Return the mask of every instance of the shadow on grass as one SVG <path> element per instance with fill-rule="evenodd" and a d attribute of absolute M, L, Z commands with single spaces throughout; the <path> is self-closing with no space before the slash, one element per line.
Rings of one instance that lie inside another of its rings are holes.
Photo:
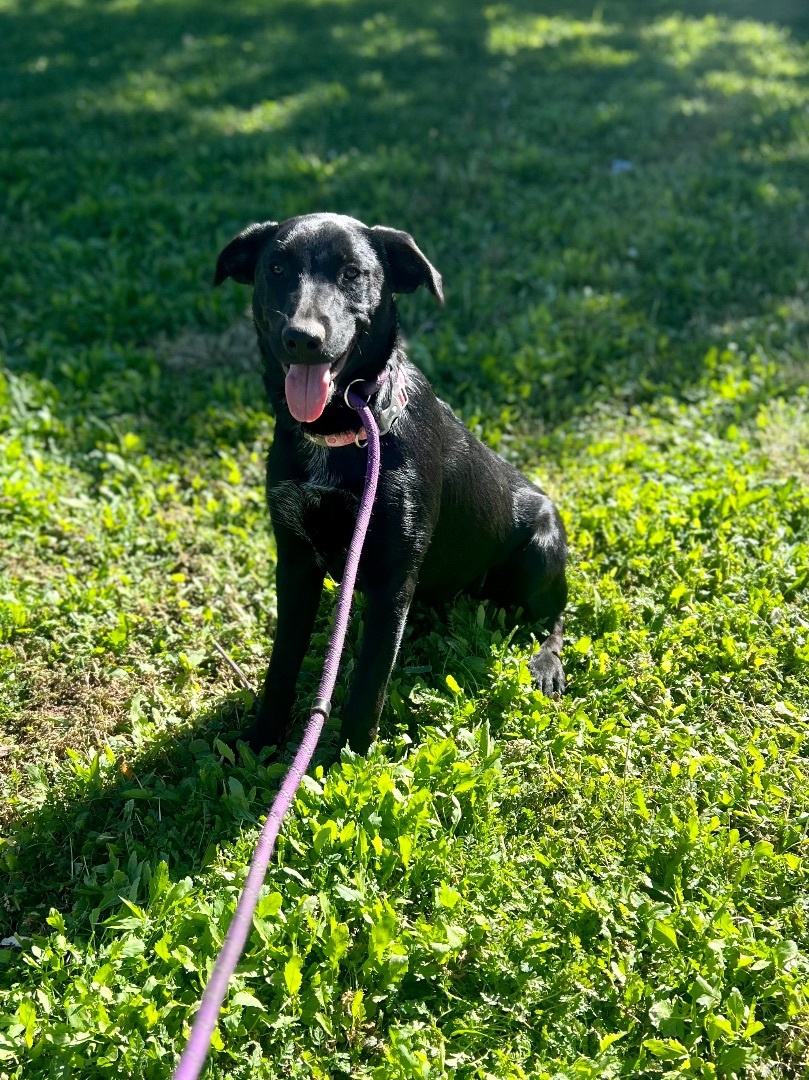
<path fill-rule="evenodd" d="M 257 378 L 237 372 L 169 368 L 155 359 L 154 344 L 188 330 L 222 331 L 249 300 L 247 289 L 210 290 L 211 271 L 219 246 L 247 221 L 329 208 L 410 228 L 444 273 L 450 303 L 438 316 L 421 297 L 406 303 L 415 356 L 449 399 L 485 412 L 510 403 L 537 420 L 554 425 L 595 401 L 685 392 L 702 374 L 702 358 L 711 344 L 732 336 L 748 347 L 784 347 L 784 330 L 769 326 L 774 312 L 800 295 L 807 277 L 801 147 L 802 98 L 809 72 L 806 13 L 787 0 L 768 8 L 768 24 L 738 21 L 761 16 L 753 2 L 609 3 L 599 15 L 589 3 L 406 4 L 388 12 L 375 2 L 212 5 L 189 0 L 158 5 L 101 3 L 13 5 L 0 15 L 9 78 L 5 111 L 13 134 L 1 156 L 9 185 L 9 225 L 0 262 L 7 272 L 8 350 L 10 366 L 53 378 L 79 427 L 89 414 L 176 444 L 206 439 L 200 413 L 263 402 Z M 805 318 L 789 332 L 806 337 Z"/>
<path fill-rule="evenodd" d="M 13 865 L 3 892 L 6 896 L 7 933 L 41 933 L 49 907 L 72 911 L 74 924 L 88 931 L 121 904 L 121 895 L 135 903 L 148 886 L 149 872 L 164 858 L 174 878 L 196 872 L 214 857 L 217 844 L 230 842 L 243 826 L 254 824 L 269 802 L 284 766 L 275 763 L 264 768 L 248 750 L 242 747 L 238 766 L 229 767 L 227 746 L 219 753 L 216 742 L 236 744 L 249 703 L 244 695 L 231 695 L 197 717 L 192 726 L 171 725 L 153 738 L 146 751 L 115 760 L 74 756 L 68 769 L 59 770 L 63 789 L 49 791 L 42 805 L 21 818 L 16 825 Z M 243 794 L 236 796 L 238 778 L 248 776 L 259 800 L 248 807 Z"/>
<path fill-rule="evenodd" d="M 188 720 L 156 715 L 157 704 L 142 694 L 134 701 L 130 716 L 135 748 L 70 754 L 53 783 L 39 770 L 40 796 L 11 825 L 12 846 L 0 849 L 7 875 L 0 885 L 0 935 L 45 933 L 45 918 L 52 907 L 69 914 L 68 926 L 79 937 L 87 934 L 120 908 L 122 897 L 135 904 L 147 901 L 150 876 L 160 861 L 166 861 L 172 880 L 197 874 L 217 858 L 217 847 L 230 852 L 242 829 L 255 827 L 266 813 L 296 751 L 321 674 L 321 661 L 329 615 L 324 610 L 318 620 L 313 647 L 299 675 L 297 717 L 284 748 L 255 755 L 241 740 L 255 702 L 247 691 L 230 692 Z M 436 609 L 416 604 L 406 631 L 381 724 L 381 736 L 400 753 L 408 741 L 423 737 L 426 724 L 443 723 L 446 704 L 430 685 L 443 684 L 444 666 L 458 675 L 467 690 L 477 690 L 496 702 L 499 691 L 491 676 L 493 649 L 515 642 L 527 655 L 532 641 L 530 630 L 486 604 L 486 620 L 475 619 L 480 603 L 468 596 Z M 334 715 L 329 719 L 312 762 L 329 769 L 336 762 L 341 707 L 346 701 L 357 657 L 363 601 L 358 599 L 334 697 Z"/>

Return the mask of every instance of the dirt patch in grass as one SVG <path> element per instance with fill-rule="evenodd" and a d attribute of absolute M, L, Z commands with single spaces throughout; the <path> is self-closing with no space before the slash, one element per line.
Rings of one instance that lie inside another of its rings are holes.
<path fill-rule="evenodd" d="M 758 435 L 759 444 L 769 463 L 769 472 L 786 479 L 794 478 L 804 485 L 809 485 L 809 403 L 804 399 L 796 402 L 793 398 L 790 402 L 776 401 L 767 410 L 767 422 Z"/>
<path fill-rule="evenodd" d="M 25 691 L 32 695 L 20 711 L 0 722 L 0 783 L 5 788 L 18 787 L 18 780 L 27 786 L 19 775 L 31 764 L 49 768 L 68 748 L 79 752 L 102 744 L 127 718 L 126 704 L 132 692 L 131 680 L 113 677 L 99 662 L 93 662 L 81 671 L 70 671 L 58 666 L 40 667 L 30 679 Z M 13 806 L 5 800 L 0 803 L 0 826 L 13 817 Z M 19 665 L 22 673 L 31 665 L 29 660 Z"/>
<path fill-rule="evenodd" d="M 0 742 L 4 745 L 11 741 L 20 747 L 34 742 L 43 751 L 64 749 L 67 745 L 76 748 L 95 744 L 103 733 L 113 729 L 123 715 L 123 703 L 132 692 L 128 680 L 116 678 L 99 663 L 91 661 L 82 671 L 73 671 L 54 665 L 39 667 L 30 683 L 34 693 L 16 719 L 5 722 L 0 730 Z M 30 658 L 19 665 L 22 672 L 30 665 Z"/>
<path fill-rule="evenodd" d="M 200 372 L 218 369 L 243 372 L 259 371 L 260 363 L 254 327 L 249 312 L 245 313 L 225 331 L 217 334 L 186 331 L 176 339 L 159 339 L 155 347 L 156 353 L 167 368 L 184 372 L 192 371 Z"/>

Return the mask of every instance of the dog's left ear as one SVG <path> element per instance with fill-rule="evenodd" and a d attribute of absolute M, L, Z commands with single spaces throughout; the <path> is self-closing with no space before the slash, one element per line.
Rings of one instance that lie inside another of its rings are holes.
<path fill-rule="evenodd" d="M 270 236 L 278 227 L 278 223 L 273 221 L 249 225 L 223 249 L 218 258 L 213 286 L 217 286 L 229 277 L 242 284 L 253 284 L 258 256 L 262 247 Z"/>
<path fill-rule="evenodd" d="M 381 250 L 389 273 L 389 284 L 394 293 L 407 293 L 415 291 L 421 285 L 426 286 L 442 305 L 444 301 L 441 275 L 432 265 L 418 247 L 411 235 L 406 232 L 383 226 L 374 226 L 370 231 L 373 239 Z"/>

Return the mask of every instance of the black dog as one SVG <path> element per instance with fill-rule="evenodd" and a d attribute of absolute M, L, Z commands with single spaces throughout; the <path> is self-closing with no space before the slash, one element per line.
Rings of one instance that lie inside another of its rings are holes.
<path fill-rule="evenodd" d="M 250 226 L 223 249 L 217 262 L 215 285 L 228 277 L 254 286 L 253 312 L 264 369 L 264 384 L 276 417 L 275 437 L 268 457 L 267 496 L 277 544 L 277 629 L 261 705 L 250 733 L 254 746 L 283 743 L 294 701 L 296 680 L 311 634 L 326 573 L 340 580 L 363 486 L 367 452 L 355 438 L 359 416 L 345 404 L 343 390 L 355 379 L 371 380 L 387 367 L 389 375 L 371 404 L 382 431 L 380 480 L 357 583 L 367 598 L 361 656 L 343 717 L 342 740 L 363 754 L 376 735 L 381 710 L 412 598 L 444 599 L 465 590 L 505 606 L 521 606 L 529 620 L 542 623 L 551 632 L 529 664 L 536 686 L 549 696 L 563 691 L 564 673 L 560 659 L 566 589 L 566 539 L 563 524 L 549 498 L 471 434 L 435 394 L 422 373 L 405 358 L 393 294 L 412 292 L 423 284 L 443 303 L 441 277 L 407 233 L 384 227 L 369 228 L 353 218 L 329 214 L 315 214 Z"/>

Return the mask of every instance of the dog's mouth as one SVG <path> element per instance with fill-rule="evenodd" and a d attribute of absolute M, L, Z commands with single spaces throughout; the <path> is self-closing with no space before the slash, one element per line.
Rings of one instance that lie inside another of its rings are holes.
<path fill-rule="evenodd" d="M 320 417 L 332 393 L 335 380 L 345 365 L 353 349 L 353 340 L 344 354 L 334 363 L 283 365 L 286 373 L 285 382 L 285 393 L 288 408 L 293 418 L 301 423 L 312 423 Z"/>

